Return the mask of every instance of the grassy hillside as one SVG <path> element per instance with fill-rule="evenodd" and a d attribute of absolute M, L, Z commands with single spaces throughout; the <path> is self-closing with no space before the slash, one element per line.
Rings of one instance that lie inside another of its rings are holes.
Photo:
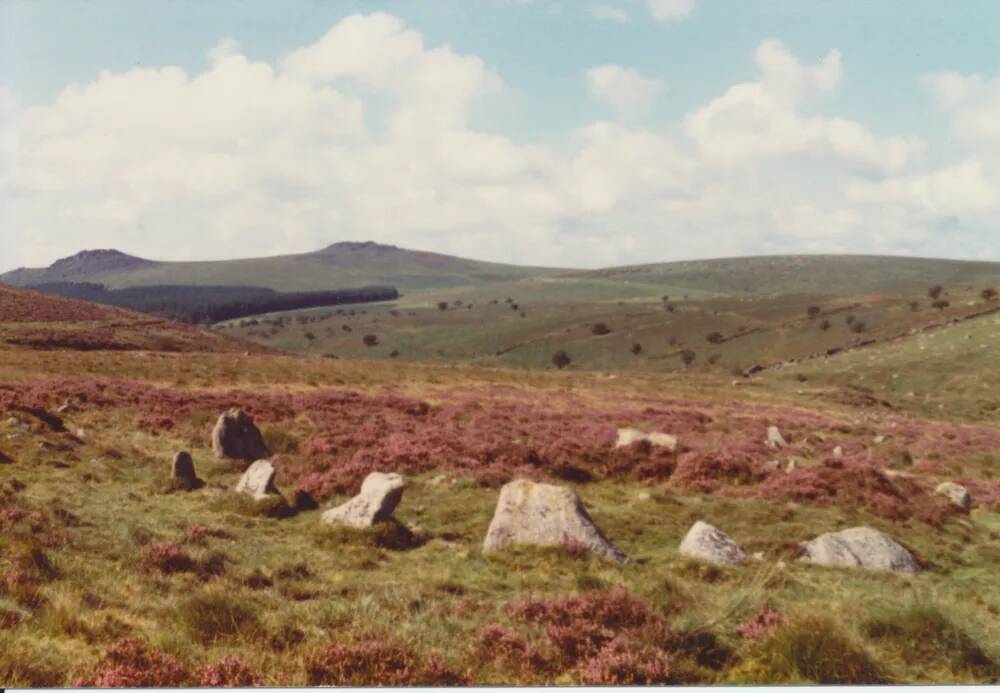
<path fill-rule="evenodd" d="M 728 373 L 853 347 L 861 342 L 889 339 L 931 325 L 977 313 L 996 304 L 981 297 L 982 286 L 948 286 L 942 295 L 948 306 L 934 309 L 925 288 L 887 293 L 841 295 L 715 296 L 698 292 L 690 300 L 662 300 L 662 295 L 649 285 L 618 283 L 607 279 L 549 278 L 471 288 L 410 294 L 398 302 L 261 317 L 255 320 L 230 321 L 217 326 L 221 333 L 287 351 L 352 358 L 398 359 L 444 363 L 460 362 L 535 369 L 552 368 L 552 355 L 561 349 L 571 357 L 570 370 L 678 371 L 689 370 Z M 375 335 L 377 344 L 365 343 L 365 335 Z M 595 334 L 597 324 L 605 325 L 607 333 Z M 685 352 L 693 353 L 693 362 L 684 363 Z M 819 312 L 810 317 L 810 306 Z"/>
<path fill-rule="evenodd" d="M 783 383 L 759 379 L 744 388 L 710 372 L 628 374 L 615 379 L 588 372 L 544 372 L 266 355 L 48 350 L 0 345 L 0 684 L 7 686 L 128 685 L 486 684 L 995 682 L 1000 676 L 1000 582 L 997 575 L 1000 487 L 994 474 L 1000 433 L 995 426 L 942 423 L 848 403 L 795 405 Z M 575 486 L 597 523 L 633 561 L 612 565 L 567 547 L 484 553 L 481 548 L 501 484 L 517 475 Z M 277 485 L 290 501 L 306 491 L 321 509 L 300 502 L 293 517 L 278 517 L 232 493 L 241 470 L 215 460 L 208 441 L 214 418 L 232 404 L 247 408 L 276 452 Z M 857 524 L 880 528 L 913 550 L 929 570 L 915 577 L 815 567 L 796 561 L 797 542 Z M 370 468 L 402 472 L 410 482 L 395 516 L 410 529 L 350 530 L 321 526 L 318 513 L 352 495 Z M 696 520 L 712 521 L 760 559 L 727 569 L 682 556 L 677 546 Z M 642 448 L 614 451 L 616 426 L 675 432 L 683 443 L 677 457 Z M 172 493 L 166 478 L 174 452 L 190 449 L 204 488 Z M 931 490 L 950 478 L 974 485 L 976 505 L 969 515 L 948 508 Z M 764 445 L 764 431 L 779 425 L 790 445 L 777 453 Z M 879 470 L 904 465 L 913 478 L 887 477 Z M 788 474 L 769 463 L 774 459 L 799 465 Z M 840 462 L 829 460 L 834 445 L 845 450 Z"/>
<path fill-rule="evenodd" d="M 584 272 L 573 276 L 592 277 L 624 282 L 670 287 L 724 294 L 828 294 L 861 293 L 912 288 L 916 286 L 1000 283 L 1000 263 L 899 257 L 846 255 L 803 255 L 748 257 L 637 265 Z"/>
<path fill-rule="evenodd" d="M 885 401 L 899 409 L 939 418 L 996 422 L 1000 416 L 1000 314 L 994 314 L 864 349 L 794 365 L 761 376 L 778 384 L 783 383 L 819 400 L 842 397 L 845 390 L 856 393 L 859 399 L 869 396 Z"/>
<path fill-rule="evenodd" d="M 171 352 L 268 352 L 267 348 L 230 338 L 188 325 L 118 308 L 26 290 L 0 286 L 0 354 L 5 355 L 19 348 L 46 353 L 54 351 L 82 352 L 89 351 L 122 351 L 145 350 Z"/>

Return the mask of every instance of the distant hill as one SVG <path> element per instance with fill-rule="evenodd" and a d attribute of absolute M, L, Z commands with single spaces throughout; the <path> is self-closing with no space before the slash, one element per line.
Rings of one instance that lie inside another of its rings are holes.
<path fill-rule="evenodd" d="M 0 283 L 24 287 L 63 282 L 98 282 L 111 289 L 140 286 L 171 285 L 264 287 L 278 291 L 320 291 L 368 286 L 393 286 L 402 291 L 444 288 L 502 282 L 555 274 L 557 270 L 483 262 L 430 252 L 410 250 L 372 242 L 341 242 L 312 253 L 248 259 L 192 262 L 153 262 L 114 251 L 86 251 L 58 261 L 48 268 L 16 270 L 0 276 Z"/>
<path fill-rule="evenodd" d="M 596 286 L 608 298 L 667 294 L 678 299 L 687 293 L 691 297 L 772 294 L 852 294 L 895 290 L 932 285 L 1000 284 L 1000 263 L 864 255 L 800 255 L 730 258 L 635 265 L 593 270 L 560 269 L 492 263 L 371 242 L 340 242 L 311 253 L 247 259 L 192 262 L 158 262 L 111 250 L 88 250 L 58 261 L 47 268 L 19 269 L 0 276 L 0 283 L 23 287 L 66 282 L 97 282 L 111 289 L 144 286 L 236 286 L 269 288 L 278 291 L 322 291 L 369 286 L 392 286 L 406 293 L 508 284 L 528 280 L 551 280 L 562 285 L 535 281 L 534 289 L 572 295 L 574 286 L 592 293 Z"/>
<path fill-rule="evenodd" d="M 721 295 L 800 294 L 850 294 L 895 290 L 929 285 L 984 284 L 1000 282 L 1000 262 L 987 262 L 867 255 L 790 255 L 731 258 L 636 265 L 572 273 L 574 277 L 619 281 L 633 284 L 662 286 L 675 292 L 687 290 L 708 292 Z"/>

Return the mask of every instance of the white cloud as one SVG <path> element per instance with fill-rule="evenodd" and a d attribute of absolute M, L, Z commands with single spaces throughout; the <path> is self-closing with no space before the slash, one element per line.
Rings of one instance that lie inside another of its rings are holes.
<path fill-rule="evenodd" d="M 629 20 L 629 15 L 625 10 L 620 7 L 610 5 L 599 4 L 595 5 L 591 5 L 588 9 L 589 14 L 595 19 L 603 21 L 609 21 L 619 23 L 627 23 Z"/>
<path fill-rule="evenodd" d="M 810 251 L 913 252 L 930 255 L 997 254 L 981 231 L 998 212 L 998 158 L 988 154 L 994 82 L 955 74 L 930 81 L 955 127 L 968 127 L 975 151 L 936 168 L 928 165 L 916 138 L 878 135 L 861 123 L 824 112 L 846 76 L 839 53 L 832 51 L 815 65 L 806 65 L 777 42 L 763 42 L 756 51 L 756 79 L 731 86 L 673 126 L 652 130 L 634 124 L 657 92 L 657 82 L 628 67 L 607 64 L 588 71 L 586 89 L 619 116 L 615 122 L 582 123 L 566 137 L 531 145 L 477 127 L 476 112 L 506 88 L 496 71 L 477 56 L 425 44 L 423 36 L 393 16 L 372 13 L 345 18 L 315 43 L 292 50 L 275 64 L 251 60 L 229 39 L 209 51 L 205 69 L 192 75 L 174 66 L 103 73 L 91 82 L 67 87 L 51 104 L 25 109 L 0 88 L 0 230 L 5 266 L 40 265 L 87 247 L 114 247 L 150 257 L 169 259 L 247 256 L 307 251 L 341 239 L 371 239 L 495 260 L 542 264 L 592 266 L 704 256 Z"/>
<path fill-rule="evenodd" d="M 692 14 L 694 7 L 694 0 L 648 0 L 648 5 L 651 13 L 655 20 L 662 22 L 671 22 L 682 21 L 687 18 Z"/>
<path fill-rule="evenodd" d="M 925 145 L 918 139 L 911 137 L 877 137 L 860 123 L 842 118 L 807 115 L 801 106 L 836 90 L 842 78 L 841 58 L 838 51 L 832 51 L 816 66 L 804 66 L 777 41 L 764 41 L 757 49 L 756 58 L 759 74 L 758 81 L 733 85 L 723 95 L 690 114 L 685 121 L 686 130 L 706 157 L 731 164 L 771 157 L 793 156 L 834 161 L 860 172 L 889 172 L 901 170 L 922 153 Z"/>
<path fill-rule="evenodd" d="M 609 64 L 590 68 L 585 75 L 589 93 L 592 97 L 610 107 L 619 118 L 628 119 L 641 115 L 648 111 L 660 87 L 657 81 L 643 77 L 636 69 Z"/>

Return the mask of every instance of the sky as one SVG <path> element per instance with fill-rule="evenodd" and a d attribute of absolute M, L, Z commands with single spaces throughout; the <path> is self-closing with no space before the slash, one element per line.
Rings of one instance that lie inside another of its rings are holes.
<path fill-rule="evenodd" d="M 343 240 L 371 240 L 504 263 L 588 267 L 726 256 L 795 253 L 867 253 L 1000 260 L 1000 4 L 992 0 L 877 2 L 854 0 L 395 0 L 3 0 L 0 4 L 0 270 L 43 265 L 86 248 L 112 248 L 159 260 L 219 259 L 306 252 Z"/>

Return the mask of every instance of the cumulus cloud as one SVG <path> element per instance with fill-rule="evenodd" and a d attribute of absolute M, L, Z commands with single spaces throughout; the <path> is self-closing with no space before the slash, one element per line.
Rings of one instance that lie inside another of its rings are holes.
<path fill-rule="evenodd" d="M 755 80 L 733 85 L 684 117 L 678 127 L 643 128 L 635 122 L 657 93 L 658 83 L 625 66 L 603 65 L 588 71 L 585 88 L 617 115 L 613 122 L 580 123 L 569 135 L 546 144 L 528 144 L 477 126 L 477 113 L 507 88 L 496 69 L 477 56 L 426 43 L 420 33 L 386 13 L 345 18 L 314 43 L 293 49 L 275 63 L 251 60 L 231 38 L 209 49 L 204 69 L 193 73 L 172 66 L 103 73 L 90 82 L 68 87 L 50 103 L 25 109 L 0 88 L 0 226 L 5 266 L 40 265 L 87 247 L 114 247 L 153 258 L 176 259 L 247 256 L 308 251 L 341 239 L 370 239 L 500 261 L 570 266 L 591 266 L 709 256 L 809 251 L 914 252 L 955 256 L 990 253 L 981 229 L 997 210 L 997 158 L 987 155 L 995 83 L 985 78 L 956 75 L 928 78 L 940 106 L 979 143 L 967 157 L 937 167 L 927 164 L 918 138 L 879 135 L 856 121 L 825 114 L 830 97 L 848 77 L 836 50 L 814 65 L 804 64 L 778 42 L 763 42 L 755 52 Z"/>
<path fill-rule="evenodd" d="M 654 19 L 661 22 L 673 22 L 682 21 L 690 16 L 694 9 L 694 0 L 648 0 L 648 7 Z"/>
<path fill-rule="evenodd" d="M 628 119 L 641 115 L 649 110 L 654 98 L 660 87 L 657 81 L 643 77 L 636 69 L 610 64 L 593 67 L 586 72 L 587 87 L 591 96 L 611 108 L 619 118 Z"/>
<path fill-rule="evenodd" d="M 610 5 L 597 4 L 599 5 L 592 5 L 588 8 L 588 12 L 593 18 L 603 21 L 609 21 L 619 23 L 625 23 L 629 21 L 629 14 L 622 8 Z"/>
<path fill-rule="evenodd" d="M 755 55 L 759 76 L 757 81 L 733 85 L 723 95 L 690 114 L 685 121 L 686 130 L 706 157 L 732 163 L 769 157 L 794 156 L 836 161 L 861 171 L 878 172 L 899 171 L 923 152 L 924 144 L 915 137 L 877 137 L 860 123 L 842 118 L 806 115 L 800 107 L 835 90 L 842 79 L 841 55 L 838 51 L 831 51 L 818 65 L 804 66 L 778 41 L 764 41 L 758 48 Z"/>

